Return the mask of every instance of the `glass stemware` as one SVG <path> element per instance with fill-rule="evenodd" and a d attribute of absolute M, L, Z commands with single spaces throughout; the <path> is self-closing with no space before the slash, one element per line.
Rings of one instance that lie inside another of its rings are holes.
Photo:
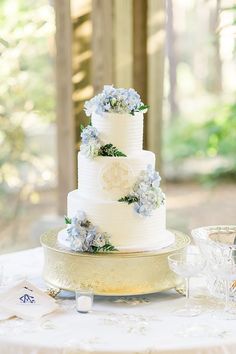
<path fill-rule="evenodd" d="M 180 252 L 174 253 L 168 257 L 168 261 L 170 269 L 181 277 L 185 278 L 186 286 L 186 298 L 184 307 L 176 310 L 175 313 L 176 315 L 190 317 L 199 315 L 201 312 L 201 307 L 196 305 L 192 304 L 190 296 L 190 289 L 189 285 L 191 277 L 198 275 L 204 268 L 205 264 L 204 260 L 200 254 L 192 251 L 191 252 L 185 251 L 187 252 Z"/>
<path fill-rule="evenodd" d="M 236 308 L 231 305 L 230 296 L 230 290 L 236 280 L 236 258 L 235 251 L 231 252 L 226 255 L 225 254 L 216 261 L 210 260 L 209 265 L 212 271 L 218 278 L 219 279 L 223 280 L 225 284 L 225 303 L 223 312 L 216 317 L 220 317 L 223 319 L 232 319 L 236 320 Z"/>
<path fill-rule="evenodd" d="M 203 257 L 206 261 L 206 265 L 205 270 L 207 282 L 207 287 L 211 295 L 218 298 L 225 298 L 225 281 L 219 275 L 217 271 L 211 265 L 216 266 L 219 261 L 223 258 L 227 257 L 234 252 L 236 253 L 236 225 L 215 225 L 213 226 L 209 226 L 197 228 L 192 230 L 191 233 L 195 243 L 198 246 Z M 230 297 L 235 297 L 236 291 L 236 287 L 230 287 Z"/>
<path fill-rule="evenodd" d="M 4 282 L 4 266 L 2 265 L 0 265 L 0 286 L 2 286 Z"/>

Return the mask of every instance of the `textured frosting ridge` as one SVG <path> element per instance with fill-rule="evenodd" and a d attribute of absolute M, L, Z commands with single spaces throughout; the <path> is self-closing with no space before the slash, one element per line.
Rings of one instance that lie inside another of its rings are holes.
<path fill-rule="evenodd" d="M 78 190 L 74 190 L 68 194 L 67 204 L 68 206 L 68 216 L 72 217 L 77 209 L 83 209 L 91 222 L 107 232 L 111 235 L 112 243 L 117 247 L 121 249 L 134 249 L 138 250 L 143 249 L 148 249 L 162 246 L 172 242 L 172 238 L 168 238 L 166 232 L 166 210 L 164 205 L 154 211 L 153 215 L 147 218 L 144 218 L 134 212 L 132 206 L 114 201 L 115 202 L 96 201 L 86 197 Z"/>
<path fill-rule="evenodd" d="M 117 201 L 121 197 L 127 194 L 131 189 L 141 171 L 145 169 L 148 163 L 149 164 L 154 167 L 155 165 L 155 154 L 149 151 L 142 150 L 139 154 L 134 154 L 127 157 L 98 157 L 92 160 L 87 158 L 82 154 L 78 152 L 78 183 L 81 193 L 91 198 Z"/>
<path fill-rule="evenodd" d="M 104 144 L 111 143 L 124 153 L 128 155 L 140 152 L 143 147 L 143 113 L 135 113 L 134 115 L 128 114 L 105 113 L 102 115 L 93 114 L 91 119 L 92 125 L 98 130 L 100 134 L 100 138 Z"/>
<path fill-rule="evenodd" d="M 88 219 L 102 231 L 108 233 L 111 238 L 112 245 L 121 250 L 134 250 L 157 249 L 168 246 L 174 241 L 174 236 L 166 230 L 166 209 L 165 202 L 152 211 L 151 215 L 145 216 L 139 214 L 134 210 L 133 206 L 123 201 L 119 202 L 119 199 L 128 195 L 131 191 L 141 172 L 147 169 L 147 164 L 155 168 L 155 154 L 149 151 L 143 150 L 143 113 L 137 113 L 134 114 L 106 113 L 99 115 L 93 113 L 91 120 L 92 126 L 96 128 L 99 134 L 102 144 L 112 144 L 127 156 L 112 157 L 110 156 L 97 156 L 94 158 L 89 158 L 80 152 L 78 154 L 78 189 L 73 191 L 68 194 L 67 203 L 67 213 L 68 217 L 72 217 L 76 215 L 79 210 L 85 212 Z M 59 236 L 59 241 L 64 245 L 69 247 L 69 241 L 66 241 L 65 229 Z"/>

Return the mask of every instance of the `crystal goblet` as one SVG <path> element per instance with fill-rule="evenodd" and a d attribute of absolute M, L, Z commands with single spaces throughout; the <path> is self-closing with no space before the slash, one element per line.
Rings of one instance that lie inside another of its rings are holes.
<path fill-rule="evenodd" d="M 225 287 L 225 303 L 223 312 L 217 315 L 219 317 L 223 319 L 232 319 L 236 320 L 236 308 L 231 305 L 230 296 L 230 292 L 232 285 L 236 280 L 236 258 L 235 251 L 232 252 L 227 254 L 223 253 L 221 257 L 220 257 L 216 260 L 211 260 L 209 263 L 212 273 L 219 279 L 223 281 L 224 281 Z M 218 248 L 219 250 L 219 246 L 217 246 Z"/>
<path fill-rule="evenodd" d="M 225 298 L 225 282 L 212 267 L 212 265 L 216 265 L 219 260 L 223 257 L 228 257 L 231 253 L 236 252 L 236 225 L 215 225 L 213 226 L 209 226 L 197 228 L 192 230 L 191 233 L 195 243 L 198 246 L 203 257 L 206 261 L 206 265 L 205 270 L 207 278 L 207 287 L 211 294 L 215 297 L 221 298 Z M 231 298 L 235 297 L 236 291 L 236 287 L 232 286 L 230 290 L 230 296 Z"/>
<path fill-rule="evenodd" d="M 2 265 L 0 265 L 0 287 L 4 285 L 4 266 Z"/>
<path fill-rule="evenodd" d="M 186 286 L 186 290 L 185 305 L 181 308 L 174 311 L 175 315 L 182 316 L 190 317 L 199 315 L 201 312 L 201 307 L 196 305 L 192 304 L 190 294 L 190 278 L 199 274 L 203 270 L 205 265 L 205 261 L 199 253 L 185 251 L 187 252 L 178 252 L 174 253 L 168 257 L 168 261 L 170 269 L 181 277 L 185 278 Z"/>

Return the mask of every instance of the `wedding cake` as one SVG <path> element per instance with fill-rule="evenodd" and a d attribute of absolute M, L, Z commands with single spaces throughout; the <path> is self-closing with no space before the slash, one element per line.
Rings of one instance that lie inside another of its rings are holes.
<path fill-rule="evenodd" d="M 78 189 L 69 193 L 67 200 L 67 215 L 65 219 L 67 227 L 58 233 L 58 243 L 64 248 L 79 252 L 105 252 L 109 251 L 132 252 L 150 250 L 157 250 L 170 245 L 174 240 L 174 235 L 166 229 L 166 205 L 165 196 L 160 187 L 161 178 L 155 170 L 155 154 L 150 151 L 143 150 L 143 116 L 149 108 L 142 103 L 139 94 L 133 89 L 117 89 L 112 86 L 104 86 L 103 92 L 85 103 L 85 114 L 92 119 L 87 127 L 81 127 L 81 147 L 78 156 Z"/>

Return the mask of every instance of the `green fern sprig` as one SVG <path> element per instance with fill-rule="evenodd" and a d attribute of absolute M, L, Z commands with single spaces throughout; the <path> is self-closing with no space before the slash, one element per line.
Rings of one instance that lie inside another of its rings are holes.
<path fill-rule="evenodd" d="M 70 218 L 66 216 L 64 216 L 65 223 L 67 224 L 71 224 L 71 218 Z"/>
<path fill-rule="evenodd" d="M 106 144 L 99 149 L 98 156 L 102 156 L 119 157 L 126 157 L 126 155 L 115 147 L 113 144 Z"/>
<path fill-rule="evenodd" d="M 148 110 L 149 106 L 150 105 L 143 105 L 139 107 L 138 110 L 139 111 Z"/>
<path fill-rule="evenodd" d="M 92 246 L 93 253 L 103 252 L 107 252 L 118 251 L 112 244 L 108 243 L 104 244 L 106 245 L 100 247 L 96 246 Z"/>
<path fill-rule="evenodd" d="M 125 202 L 129 204 L 131 204 L 139 201 L 138 197 L 131 194 L 130 194 L 126 195 L 126 196 L 119 199 L 118 201 L 121 202 Z"/>

